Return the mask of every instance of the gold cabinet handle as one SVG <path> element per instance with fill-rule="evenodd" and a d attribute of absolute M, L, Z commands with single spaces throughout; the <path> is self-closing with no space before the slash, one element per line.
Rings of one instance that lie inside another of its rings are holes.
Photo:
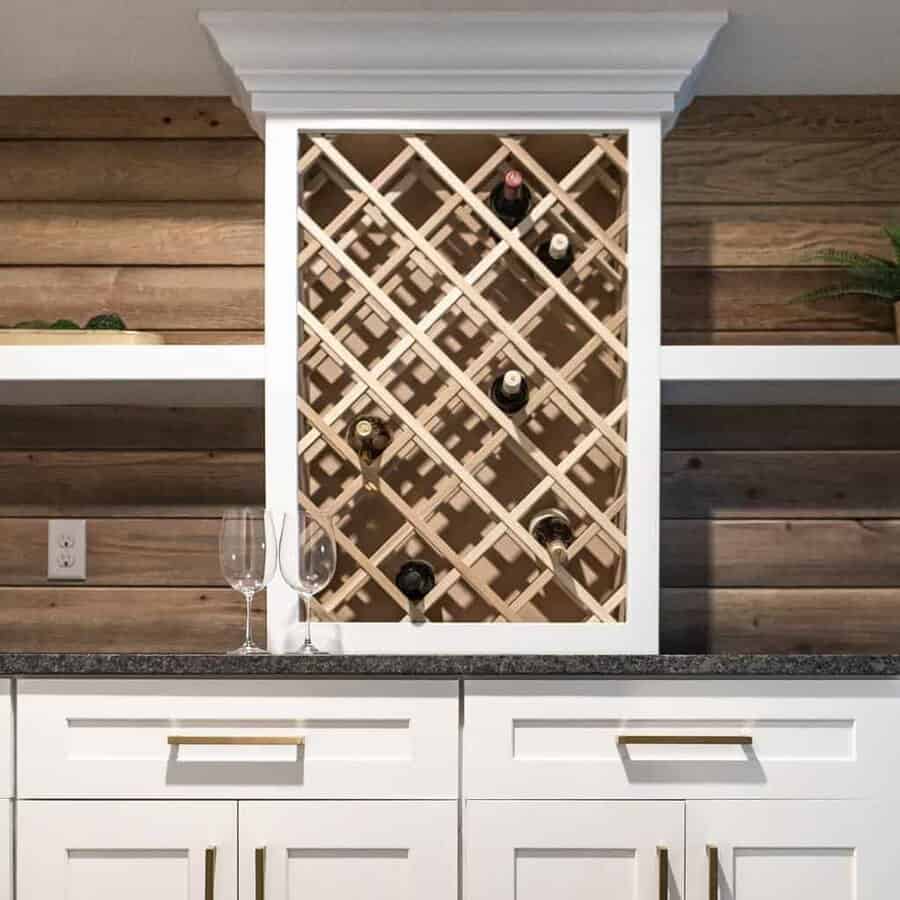
<path fill-rule="evenodd" d="M 657 848 L 659 881 L 659 900 L 668 900 L 669 894 L 668 890 L 669 878 L 669 868 L 668 849 L 661 846 Z"/>
<path fill-rule="evenodd" d="M 265 873 L 266 851 L 266 847 L 261 847 L 255 849 L 255 900 L 264 900 L 265 896 Z"/>
<path fill-rule="evenodd" d="M 252 746 L 303 746 L 305 740 L 301 737 L 285 736 L 220 736 L 170 735 L 167 740 L 169 746 Z"/>
<path fill-rule="evenodd" d="M 631 744 L 638 745 L 712 745 L 735 746 L 752 746 L 753 740 L 751 736 L 741 735 L 679 735 L 626 734 L 617 736 L 617 742 L 620 747 Z"/>
<path fill-rule="evenodd" d="M 205 900 L 214 900 L 215 886 L 216 847 L 208 847 L 205 852 Z"/>
<path fill-rule="evenodd" d="M 709 900 L 718 900 L 719 893 L 718 888 L 718 849 L 714 846 L 707 846 L 708 866 L 708 894 Z"/>

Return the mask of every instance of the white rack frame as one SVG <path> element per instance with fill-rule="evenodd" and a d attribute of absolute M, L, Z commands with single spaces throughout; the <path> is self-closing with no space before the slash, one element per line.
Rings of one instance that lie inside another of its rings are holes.
<path fill-rule="evenodd" d="M 298 348 L 300 336 L 296 305 L 301 302 L 297 269 L 299 192 L 297 174 L 299 136 L 304 133 L 335 132 L 462 132 L 521 133 L 541 131 L 627 134 L 629 167 L 628 219 L 630 232 L 641 237 L 629 246 L 628 361 L 628 551 L 626 559 L 627 611 L 625 622 L 561 624 L 479 623 L 313 623 L 314 641 L 339 652 L 469 652 L 528 653 L 555 652 L 654 653 L 658 651 L 659 539 L 660 302 L 661 208 L 661 122 L 659 116 L 557 118 L 551 121 L 494 118 L 489 126 L 470 117 L 404 119 L 400 129 L 392 116 L 340 124 L 317 117 L 269 117 L 266 123 L 266 190 L 266 448 L 267 505 L 280 516 L 290 510 L 299 491 L 297 411 Z M 279 578 L 267 590 L 269 642 L 273 652 L 290 652 L 300 639 L 297 596 Z"/>

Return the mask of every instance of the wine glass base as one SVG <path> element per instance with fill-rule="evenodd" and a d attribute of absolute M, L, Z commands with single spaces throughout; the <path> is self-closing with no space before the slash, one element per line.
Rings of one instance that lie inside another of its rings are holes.
<path fill-rule="evenodd" d="M 269 655 L 267 650 L 253 643 L 245 643 L 234 650 L 229 651 L 227 655 L 242 656 L 254 656 Z"/>
<path fill-rule="evenodd" d="M 289 655 L 308 656 L 319 656 L 330 655 L 328 651 L 322 650 L 310 643 L 304 643 L 298 650 Z"/>

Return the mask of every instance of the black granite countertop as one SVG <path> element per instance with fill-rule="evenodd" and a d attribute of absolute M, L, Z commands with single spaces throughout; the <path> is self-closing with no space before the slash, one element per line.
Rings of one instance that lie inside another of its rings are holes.
<path fill-rule="evenodd" d="M 257 678 L 328 677 L 388 678 L 393 677 L 449 678 L 480 677 L 820 677 L 900 677 L 900 655 L 470 655 L 339 655 L 316 657 L 279 656 L 247 657 L 208 654 L 141 654 L 0 652 L 0 676 L 115 677 L 232 677 Z"/>

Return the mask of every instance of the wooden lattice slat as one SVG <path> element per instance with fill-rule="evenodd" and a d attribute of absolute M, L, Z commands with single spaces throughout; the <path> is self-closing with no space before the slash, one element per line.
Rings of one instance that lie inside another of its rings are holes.
<path fill-rule="evenodd" d="M 624 608 L 626 418 L 627 151 L 622 136 L 502 136 L 302 135 L 299 168 L 302 202 L 297 215 L 303 237 L 299 254 L 302 386 L 298 404 L 304 425 L 299 444 L 304 507 L 336 514 L 343 564 L 333 585 L 319 600 L 319 615 L 337 621 L 372 621 L 424 616 L 449 621 L 623 621 Z M 363 478 L 343 432 L 351 418 L 363 411 L 390 419 L 395 436 L 382 458 L 377 490 Z M 577 531 L 567 566 L 557 568 L 526 528 L 530 514 L 548 505 L 564 507 Z M 534 197 L 529 216 L 511 231 L 487 207 L 487 193 L 511 164 L 522 170 Z M 526 372 L 532 392 L 525 412 L 511 418 L 492 404 L 486 389 L 498 370 L 510 364 Z M 437 571 L 437 584 L 415 610 L 392 582 L 400 561 L 424 554 Z M 573 241 L 574 263 L 558 278 L 537 259 L 536 246 L 557 230 Z"/>

